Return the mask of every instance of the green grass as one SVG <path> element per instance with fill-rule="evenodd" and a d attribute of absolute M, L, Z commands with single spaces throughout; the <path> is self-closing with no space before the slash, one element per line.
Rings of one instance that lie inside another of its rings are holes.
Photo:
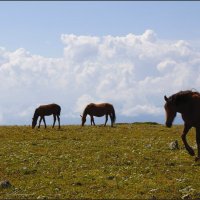
<path fill-rule="evenodd" d="M 49 127 L 45 130 L 44 127 L 32 130 L 29 126 L 0 126 L 0 181 L 5 180 L 9 180 L 13 187 L 4 189 L 0 187 L 0 199 L 60 199 L 66 198 L 119 199 L 169 199 L 194 198 L 200 198 L 200 164 L 195 162 L 193 157 L 189 156 L 183 146 L 180 136 L 183 126 L 174 126 L 170 129 L 158 124 L 149 123 L 121 124 L 117 124 L 114 128 L 99 126 L 63 126 L 60 130 Z M 195 136 L 195 131 L 193 128 L 188 135 L 188 142 L 196 149 Z M 178 140 L 180 150 L 170 150 L 169 145 L 173 140 Z"/>

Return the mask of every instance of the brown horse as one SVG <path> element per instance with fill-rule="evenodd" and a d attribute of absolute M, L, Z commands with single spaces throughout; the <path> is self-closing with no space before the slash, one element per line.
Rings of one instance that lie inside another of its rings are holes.
<path fill-rule="evenodd" d="M 61 107 L 59 105 L 55 104 L 49 104 L 47 105 L 42 105 L 38 107 L 35 111 L 34 115 L 32 119 L 32 128 L 34 128 L 36 126 L 38 117 L 40 116 L 39 124 L 38 128 L 40 128 L 41 121 L 43 120 L 44 121 L 45 129 L 46 127 L 45 116 L 53 115 L 54 119 L 53 125 L 53 129 L 56 121 L 56 115 L 58 120 L 59 126 L 60 129 L 60 119 L 59 115 L 60 117 Z"/>
<path fill-rule="evenodd" d="M 200 93 L 188 90 L 186 91 L 181 91 L 175 94 L 174 94 L 168 98 L 165 95 L 164 98 L 166 102 L 164 107 L 166 112 L 166 125 L 167 127 L 171 127 L 177 112 L 181 113 L 182 117 L 184 121 L 184 129 L 181 137 L 186 149 L 191 156 L 194 156 L 195 154 L 194 150 L 190 147 L 188 143 L 187 144 L 186 136 L 191 127 L 195 127 L 196 131 L 196 140 L 198 151 L 198 156 L 194 159 L 197 160 L 195 161 L 200 160 Z"/>
<path fill-rule="evenodd" d="M 110 103 L 105 103 L 97 104 L 91 103 L 87 105 L 83 112 L 82 121 L 82 125 L 83 127 L 86 121 L 86 116 L 89 115 L 90 115 L 91 121 L 91 125 L 94 124 L 95 126 L 94 117 L 92 116 L 101 117 L 105 115 L 105 123 L 104 125 L 105 127 L 108 120 L 108 115 L 110 116 L 111 122 L 111 127 L 113 127 L 113 125 L 116 119 L 115 111 L 113 105 L 109 104 Z"/>

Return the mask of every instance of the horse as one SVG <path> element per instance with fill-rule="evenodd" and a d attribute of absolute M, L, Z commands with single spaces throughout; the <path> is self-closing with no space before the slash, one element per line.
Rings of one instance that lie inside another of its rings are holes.
<path fill-rule="evenodd" d="M 45 116 L 48 116 L 53 115 L 54 120 L 52 128 L 54 128 L 55 122 L 56 122 L 56 118 L 57 116 L 59 127 L 60 130 L 60 117 L 61 107 L 59 105 L 55 104 L 49 104 L 47 105 L 42 105 L 37 108 L 36 109 L 33 116 L 32 121 L 32 128 L 34 128 L 36 126 L 39 115 L 40 117 L 39 124 L 38 128 L 40 128 L 41 121 L 42 121 L 43 119 L 44 123 L 46 129 L 46 124 L 44 115 Z"/>
<path fill-rule="evenodd" d="M 115 110 L 112 104 L 106 103 L 94 104 L 96 103 L 89 103 L 85 108 L 83 112 L 83 116 L 81 116 L 82 120 L 82 127 L 85 124 L 87 115 L 90 115 L 91 121 L 91 125 L 93 124 L 95 127 L 94 116 L 99 117 L 101 117 L 105 115 L 105 123 L 104 125 L 105 127 L 108 120 L 108 115 L 110 116 L 111 122 L 111 126 L 112 128 L 116 120 Z"/>
<path fill-rule="evenodd" d="M 165 123 L 167 127 L 171 127 L 174 120 L 176 116 L 176 112 L 181 113 L 183 121 L 184 121 L 184 127 L 183 132 L 181 136 L 183 143 L 186 149 L 191 156 L 194 156 L 195 154 L 194 150 L 189 145 L 186 139 L 186 135 L 193 126 L 196 130 L 196 137 L 197 149 L 198 153 L 196 159 L 195 157 L 195 161 L 196 161 L 200 160 L 200 93 L 196 91 L 187 90 L 185 91 L 181 91 L 172 95 L 172 96 L 168 97 L 164 96 L 164 98 L 166 102 L 164 106 L 166 114 L 166 123 Z"/>

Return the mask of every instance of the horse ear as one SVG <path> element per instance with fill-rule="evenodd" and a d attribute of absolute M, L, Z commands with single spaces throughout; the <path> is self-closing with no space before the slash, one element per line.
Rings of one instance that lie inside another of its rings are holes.
<path fill-rule="evenodd" d="M 165 94 L 164 98 L 167 103 L 168 101 L 168 99 L 166 95 Z"/>

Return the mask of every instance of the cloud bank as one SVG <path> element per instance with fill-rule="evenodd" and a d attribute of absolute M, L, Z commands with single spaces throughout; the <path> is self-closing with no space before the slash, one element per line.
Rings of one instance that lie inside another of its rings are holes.
<path fill-rule="evenodd" d="M 139 116 L 146 121 L 151 120 L 150 116 L 163 119 L 164 114 L 163 103 L 164 105 L 163 95 L 170 95 L 180 90 L 190 89 L 194 88 L 200 91 L 200 53 L 191 43 L 182 40 L 172 41 L 166 40 L 159 38 L 153 30 L 146 30 L 142 35 L 136 35 L 131 33 L 124 36 L 85 36 L 70 34 L 61 34 L 61 41 L 64 45 L 63 56 L 59 58 L 49 58 L 38 55 L 33 55 L 25 49 L 21 48 L 11 52 L 2 47 L 0 49 L 0 75 L 1 85 L 0 90 L 1 94 L 0 103 L 0 124 L 30 124 L 34 110 L 38 105 L 50 103 L 54 102 L 60 104 L 62 108 L 62 123 L 80 123 L 80 115 L 87 104 L 91 102 L 111 102 L 115 106 L 118 121 L 124 118 L 133 120 Z"/>

